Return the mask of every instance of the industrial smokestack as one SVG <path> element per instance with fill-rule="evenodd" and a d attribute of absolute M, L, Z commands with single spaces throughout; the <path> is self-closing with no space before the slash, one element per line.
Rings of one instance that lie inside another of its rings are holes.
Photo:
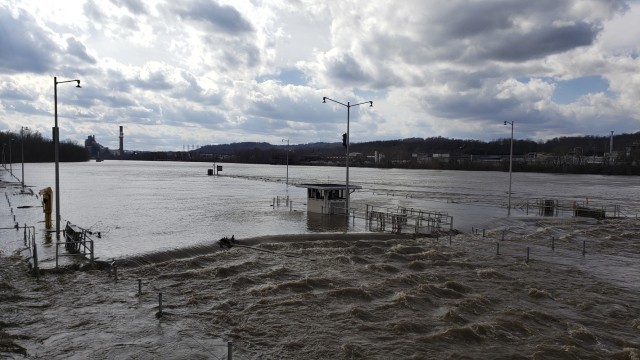
<path fill-rule="evenodd" d="M 119 128 L 120 132 L 119 139 L 119 151 L 121 156 L 124 155 L 123 140 L 124 135 L 123 134 L 123 126 L 120 126 Z"/>

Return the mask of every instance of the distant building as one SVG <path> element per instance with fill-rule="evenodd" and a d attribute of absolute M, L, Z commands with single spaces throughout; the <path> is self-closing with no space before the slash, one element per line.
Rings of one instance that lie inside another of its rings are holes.
<path fill-rule="evenodd" d="M 95 135 L 91 136 L 90 134 L 85 141 L 85 148 L 89 154 L 89 157 L 93 159 L 98 158 L 99 155 L 102 147 L 101 145 L 97 143 L 95 139 Z"/>

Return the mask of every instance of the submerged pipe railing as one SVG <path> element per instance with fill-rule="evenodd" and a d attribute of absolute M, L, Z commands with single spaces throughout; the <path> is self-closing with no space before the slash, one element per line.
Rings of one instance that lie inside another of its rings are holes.
<path fill-rule="evenodd" d="M 80 255 L 80 251 L 82 252 L 82 256 L 86 257 L 88 252 L 89 256 L 90 265 L 94 265 L 95 261 L 94 250 L 94 240 L 90 238 L 86 235 L 86 230 L 83 230 L 82 239 L 78 241 L 67 241 L 66 235 L 63 237 L 65 241 L 56 241 L 56 269 L 60 268 L 59 267 L 59 256 L 76 256 Z M 60 253 L 59 249 L 60 245 L 70 246 L 73 247 L 78 246 L 82 249 L 76 252 L 66 253 Z"/>
<path fill-rule="evenodd" d="M 588 198 L 583 201 L 564 200 L 544 199 L 529 199 L 523 200 L 518 203 L 513 205 L 512 208 L 519 209 L 525 212 L 526 215 L 529 215 L 531 211 L 537 211 L 539 216 L 560 216 L 568 213 L 574 216 L 583 216 L 604 218 L 609 217 L 617 218 L 622 216 L 621 206 L 617 204 L 611 204 L 601 205 L 589 204 Z"/>
<path fill-rule="evenodd" d="M 383 207 L 377 207 L 366 204 L 365 218 L 371 227 L 374 220 L 377 226 L 381 230 L 385 230 L 387 222 L 391 223 L 393 232 L 401 233 L 403 228 L 412 226 L 414 234 L 420 234 L 426 229 L 427 233 L 432 233 L 442 231 L 448 231 L 450 234 L 453 230 L 453 217 L 444 212 L 428 211 L 420 209 L 399 207 L 395 208 Z"/>
<path fill-rule="evenodd" d="M 23 227 L 16 223 L 16 225 L 12 227 L 6 227 L 0 228 L 0 230 L 9 230 L 18 231 L 22 228 L 24 232 L 24 236 L 23 237 L 25 249 L 29 250 L 31 254 L 31 258 L 33 261 L 33 266 L 34 274 L 39 280 L 39 270 L 37 249 L 37 245 L 35 239 L 36 229 L 35 231 L 35 226 L 27 226 L 26 223 Z"/>

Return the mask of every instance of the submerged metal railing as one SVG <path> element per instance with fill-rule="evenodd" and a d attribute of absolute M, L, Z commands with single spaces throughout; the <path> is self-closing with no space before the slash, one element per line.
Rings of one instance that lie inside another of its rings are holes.
<path fill-rule="evenodd" d="M 81 255 L 86 258 L 89 253 L 89 260 L 91 265 L 93 265 L 95 260 L 94 253 L 94 240 L 88 237 L 86 229 L 82 229 L 77 239 L 70 238 L 67 233 L 66 228 L 63 232 L 63 237 L 66 241 L 56 241 L 56 269 L 59 269 L 59 256 L 76 256 Z M 61 253 L 59 250 L 60 245 L 64 245 L 67 250 L 67 253 Z"/>
<path fill-rule="evenodd" d="M 292 206 L 293 208 L 293 201 L 290 200 L 289 196 L 277 196 L 273 198 L 272 206 L 273 208 L 280 207 L 282 203 L 283 204 L 290 209 L 289 210 L 289 211 L 293 211 Z"/>
<path fill-rule="evenodd" d="M 592 202 L 591 206 L 588 199 L 584 201 L 580 201 L 544 199 L 527 199 L 519 202 L 512 206 L 512 208 L 522 210 L 528 215 L 533 212 L 540 216 L 562 216 L 568 214 L 572 216 L 591 217 L 599 218 L 612 217 L 616 218 L 622 216 L 621 206 L 616 204 L 595 206 Z"/>
<path fill-rule="evenodd" d="M 17 222 L 16 225 L 12 227 L 6 227 L 0 228 L 0 230 L 9 230 L 18 231 L 22 228 L 24 232 L 24 243 L 25 249 L 30 251 L 33 262 L 33 271 L 35 276 L 39 279 L 39 269 L 38 260 L 37 245 L 35 239 L 35 235 L 36 231 L 34 226 L 29 226 L 25 225 L 21 227 Z"/>
<path fill-rule="evenodd" d="M 384 231 L 389 223 L 392 232 L 400 233 L 405 229 L 411 229 L 414 234 L 433 234 L 439 232 L 447 232 L 451 233 L 453 230 L 453 216 L 443 212 L 428 211 L 412 208 L 399 207 L 395 208 L 381 207 L 377 207 L 366 204 L 365 218 L 369 223 L 369 227 L 372 228 L 374 223 L 378 230 Z"/>

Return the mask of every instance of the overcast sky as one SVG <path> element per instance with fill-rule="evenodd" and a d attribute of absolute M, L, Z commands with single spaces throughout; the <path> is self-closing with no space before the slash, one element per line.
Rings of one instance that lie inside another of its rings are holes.
<path fill-rule="evenodd" d="M 80 143 L 91 134 L 104 146 L 118 149 L 118 126 L 124 126 L 125 150 L 181 150 L 209 144 L 255 141 L 283 144 L 282 139 L 289 139 L 291 144 L 315 142 L 340 142 L 347 125 L 347 107 L 329 101 L 322 103 L 324 95 L 345 104 L 373 101 L 373 107 L 362 105 L 350 108 L 350 142 L 438 136 L 453 138 L 488 140 L 510 137 L 510 128 L 503 121 L 514 121 L 514 138 L 542 140 L 561 136 L 640 132 L 640 2 L 635 0 L 405 0 L 401 1 L 353 0 L 329 1 L 301 0 L 72 0 L 0 0 L 0 130 L 18 132 L 23 125 L 50 138 L 54 119 L 54 75 L 59 81 L 81 79 L 81 90 L 72 83 L 58 84 L 59 138 Z"/>

